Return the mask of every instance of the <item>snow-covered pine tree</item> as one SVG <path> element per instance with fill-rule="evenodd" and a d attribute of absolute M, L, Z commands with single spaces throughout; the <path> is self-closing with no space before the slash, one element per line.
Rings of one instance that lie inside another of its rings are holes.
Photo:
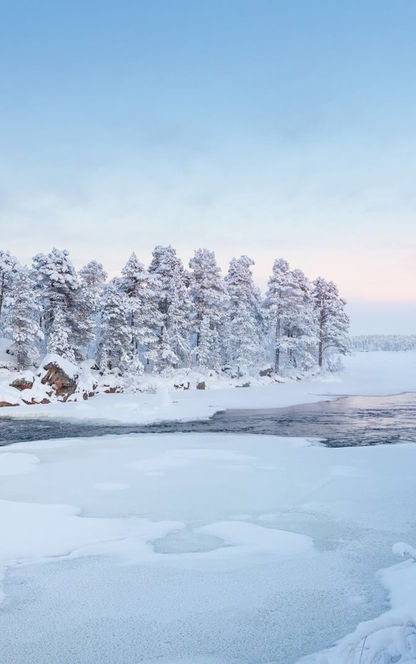
<path fill-rule="evenodd" d="M 75 359 L 79 362 L 85 359 L 86 352 L 92 349 L 96 334 L 96 318 L 98 303 L 96 298 L 96 294 L 92 287 L 88 287 L 85 283 L 82 283 L 74 294 L 71 304 L 67 312 L 67 319 L 69 324 L 71 344 L 73 345 Z"/>
<path fill-rule="evenodd" d="M 129 321 L 132 336 L 133 354 L 137 359 L 137 367 L 141 366 L 143 362 L 147 363 L 154 359 L 154 350 L 158 340 L 158 334 L 161 324 L 161 315 L 158 308 L 158 302 L 148 273 L 143 265 L 138 259 L 134 251 L 122 270 L 123 275 L 120 281 L 121 287 L 128 297 Z"/>
<path fill-rule="evenodd" d="M 313 283 L 313 287 L 312 294 L 316 319 L 318 342 L 318 361 L 319 367 L 323 366 L 324 362 L 329 363 L 332 353 L 344 355 L 348 353 L 349 349 L 349 319 L 345 311 L 346 302 L 340 297 L 336 285 L 331 281 L 318 277 Z"/>
<path fill-rule="evenodd" d="M 25 369 L 33 365 L 39 357 L 38 346 L 43 337 L 39 324 L 39 313 L 40 307 L 32 278 L 29 271 L 24 267 L 15 272 L 5 296 L 6 313 L 4 319 L 4 331 L 12 340 L 10 351 L 15 357 L 19 369 Z"/>
<path fill-rule="evenodd" d="M 99 324 L 101 305 L 101 300 L 105 283 L 108 276 L 104 269 L 102 264 L 94 260 L 90 260 L 79 272 L 80 286 L 75 300 L 75 304 L 78 311 L 75 322 L 76 326 L 77 336 L 81 346 L 88 357 L 92 357 L 95 353 L 96 349 L 96 345 L 95 341 L 99 334 L 98 328 Z"/>
<path fill-rule="evenodd" d="M 224 285 L 219 266 L 217 265 L 214 252 L 206 249 L 197 249 L 194 253 L 194 257 L 189 261 L 189 266 L 192 270 L 190 285 L 190 294 L 192 302 L 192 330 L 195 335 L 195 346 L 193 354 L 198 364 L 205 367 L 218 368 L 221 356 L 220 337 L 225 320 L 225 310 L 227 298 Z"/>
<path fill-rule="evenodd" d="M 174 367 L 185 363 L 189 358 L 190 312 L 191 308 L 187 285 L 189 278 L 173 247 L 156 246 L 153 252 L 153 256 L 149 269 L 149 283 L 155 297 L 160 315 L 160 328 L 158 332 L 158 341 L 154 351 L 155 366 L 162 367 L 168 366 L 168 362 Z M 166 351 L 169 345 L 170 353 Z"/>
<path fill-rule="evenodd" d="M 254 261 L 245 255 L 231 260 L 225 280 L 229 300 L 227 332 L 224 342 L 226 360 L 240 374 L 242 370 L 246 370 L 260 360 L 261 354 L 260 340 L 263 327 L 261 312 L 261 302 L 259 290 L 254 285 L 251 269 Z"/>
<path fill-rule="evenodd" d="M 102 287 L 107 279 L 107 274 L 104 269 L 102 264 L 94 260 L 90 260 L 79 272 L 79 275 L 81 282 L 90 288 L 99 291 Z"/>
<path fill-rule="evenodd" d="M 70 362 L 75 363 L 76 359 L 73 345 L 71 341 L 72 332 L 68 324 L 66 313 L 59 307 L 54 309 L 54 318 L 49 330 L 48 343 L 47 349 L 48 353 L 55 354 L 70 361 Z"/>
<path fill-rule="evenodd" d="M 201 367 L 208 369 L 212 369 L 219 370 L 221 363 L 221 350 L 219 334 L 217 329 L 213 325 L 211 328 L 211 321 L 209 315 L 204 315 L 198 325 L 198 344 L 194 347 L 192 352 L 195 358 L 197 364 Z M 224 325 L 222 325 L 222 330 L 224 330 Z"/>
<path fill-rule="evenodd" d="M 311 285 L 309 281 L 301 270 L 296 269 L 290 272 L 289 283 L 288 305 L 286 319 L 284 323 L 284 333 L 286 337 L 286 345 L 289 365 L 297 369 L 304 371 L 309 369 L 315 364 L 316 332 L 315 319 L 311 289 Z"/>
<path fill-rule="evenodd" d="M 172 291 L 168 307 L 167 318 L 167 333 L 171 350 L 179 360 L 172 365 L 176 368 L 180 363 L 184 366 L 189 366 L 190 362 L 190 319 L 191 305 L 184 277 L 184 273 L 181 265 L 177 264 L 173 269 L 172 280 Z"/>
<path fill-rule="evenodd" d="M 292 288 L 292 282 L 289 264 L 285 259 L 281 258 L 274 261 L 272 273 L 268 281 L 268 288 L 265 295 L 264 306 L 268 328 L 272 338 L 272 345 L 274 352 L 274 370 L 276 374 L 280 373 L 282 366 L 282 355 L 286 348 L 285 337 L 285 326 L 290 315 Z"/>
<path fill-rule="evenodd" d="M 0 250 L 0 323 L 5 302 L 5 298 L 10 288 L 11 288 L 14 275 L 18 272 L 19 268 L 17 259 L 10 255 L 9 251 Z"/>
<path fill-rule="evenodd" d="M 237 371 L 237 375 L 243 375 L 259 361 L 260 353 L 259 335 L 254 316 L 247 304 L 243 303 L 235 310 L 229 326 L 230 336 L 228 340 L 228 346 L 229 360 L 233 368 Z"/>
<path fill-rule="evenodd" d="M 132 342 L 131 329 L 128 322 L 129 310 L 127 296 L 122 290 L 120 286 L 119 280 L 114 280 L 106 286 L 103 297 L 101 315 L 100 334 L 97 358 L 98 363 L 102 371 L 106 372 L 113 369 L 117 368 L 123 373 L 131 371 L 134 366 L 134 360 L 132 356 Z"/>
<path fill-rule="evenodd" d="M 67 250 L 59 250 L 55 248 L 48 254 L 37 254 L 33 259 L 33 269 L 35 277 L 42 298 L 43 314 L 42 319 L 43 327 L 47 337 L 54 320 L 55 313 L 59 308 L 67 319 L 69 326 L 71 313 L 79 286 L 78 279 Z"/>

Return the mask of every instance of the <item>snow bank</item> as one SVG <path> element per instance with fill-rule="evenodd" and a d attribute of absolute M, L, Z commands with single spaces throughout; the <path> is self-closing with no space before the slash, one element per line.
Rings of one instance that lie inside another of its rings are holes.
<path fill-rule="evenodd" d="M 73 394 L 77 401 L 55 402 L 45 405 L 33 405 L 28 408 L 2 408 L 0 414 L 16 417 L 49 417 L 143 424 L 165 420 L 207 419 L 217 411 L 230 408 L 273 408 L 313 402 L 342 395 L 384 395 L 416 390 L 416 352 L 404 352 L 394 352 L 362 353 L 346 358 L 344 371 L 339 374 L 322 375 L 299 381 L 276 383 L 267 378 L 258 379 L 248 388 L 235 389 L 235 383 L 226 378 L 207 377 L 207 390 L 177 390 L 172 387 L 172 379 L 155 376 L 139 376 L 144 392 L 117 394 L 100 394 L 85 402 L 80 394 Z"/>

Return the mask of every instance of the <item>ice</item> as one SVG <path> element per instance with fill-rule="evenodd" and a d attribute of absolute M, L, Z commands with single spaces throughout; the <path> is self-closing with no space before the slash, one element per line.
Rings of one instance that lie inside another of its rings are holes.
<path fill-rule="evenodd" d="M 12 664 L 55 662 L 62 664 L 134 664 L 138 662 L 211 664 L 229 662 L 293 664 L 305 655 L 315 664 L 367 664 L 375 662 L 414 662 L 416 577 L 414 560 L 416 485 L 414 477 L 416 446 L 409 444 L 330 449 L 305 439 L 235 434 L 177 434 L 111 436 L 17 444 L 0 449 L 0 574 L 5 597 L 0 609 L 0 660 Z M 108 395 L 105 417 L 118 419 L 124 403 L 128 415 L 163 418 L 175 412 L 183 417 L 195 407 L 199 416 L 221 404 L 267 405 L 321 398 L 322 391 L 387 393 L 416 387 L 410 380 L 411 354 L 405 355 L 410 367 L 394 370 L 385 352 L 372 368 L 366 353 L 361 391 L 353 359 L 341 381 L 290 384 L 188 395 L 166 393 L 162 403 L 158 395 L 129 395 Z M 85 404 L 87 416 L 99 413 L 101 406 L 91 407 L 93 399 Z M 61 404 L 73 414 L 75 404 Z M 411 556 L 397 565 L 397 555 Z"/>
<path fill-rule="evenodd" d="M 35 455 L 23 453 L 11 453 L 5 452 L 0 455 L 0 476 L 9 475 L 27 474 L 34 471 L 39 460 Z"/>
<path fill-rule="evenodd" d="M 129 485 L 124 483 L 118 482 L 100 482 L 102 483 L 98 483 L 94 484 L 94 488 L 100 491 L 118 491 L 123 490 L 129 488 Z"/>

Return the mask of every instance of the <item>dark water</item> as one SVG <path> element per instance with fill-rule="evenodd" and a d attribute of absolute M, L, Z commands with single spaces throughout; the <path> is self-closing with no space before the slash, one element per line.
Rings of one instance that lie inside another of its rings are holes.
<path fill-rule="evenodd" d="M 407 393 L 393 396 L 349 396 L 330 401 L 325 401 L 282 408 L 250 410 L 228 410 L 218 412 L 209 420 L 185 422 L 164 422 L 147 425 L 104 424 L 80 421 L 60 421 L 53 419 L 24 419 L 5 417 L 0 419 L 0 446 L 16 442 L 71 437 L 82 437 L 136 433 L 213 432 L 263 434 L 294 437 L 320 437 L 328 446 L 335 447 L 406 442 L 416 442 L 416 393 Z"/>

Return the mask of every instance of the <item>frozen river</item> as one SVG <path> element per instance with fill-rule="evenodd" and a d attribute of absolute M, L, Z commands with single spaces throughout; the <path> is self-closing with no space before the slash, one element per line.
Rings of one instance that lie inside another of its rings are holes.
<path fill-rule="evenodd" d="M 137 425 L 93 423 L 81 420 L 37 419 L 5 417 L 0 419 L 0 447 L 14 442 L 72 437 L 88 437 L 108 435 L 124 435 L 134 433 L 252 433 L 290 437 L 319 437 L 325 445 L 334 447 L 383 444 L 402 442 L 416 442 L 416 393 L 405 393 L 397 395 L 377 396 L 353 396 L 280 408 L 227 410 L 217 412 L 211 418 L 192 421 L 165 421 L 152 424 Z"/>
<path fill-rule="evenodd" d="M 397 562 L 390 549 L 396 541 L 416 542 L 416 492 L 415 473 L 416 447 L 413 443 L 328 448 L 304 436 L 195 432 L 113 435 L 20 443 L 0 449 L 0 579 L 3 565 L 3 601 L 0 607 L 0 661 L 9 664 L 95 664 L 109 662 L 116 664 L 196 662 L 294 663 L 302 656 L 327 647 L 364 621 L 386 611 L 388 597 L 375 576 L 377 570 Z"/>

